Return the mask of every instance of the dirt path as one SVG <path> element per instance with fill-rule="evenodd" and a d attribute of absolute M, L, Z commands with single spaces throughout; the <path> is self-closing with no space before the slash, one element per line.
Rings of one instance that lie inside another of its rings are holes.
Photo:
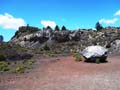
<path fill-rule="evenodd" d="M 47 59 L 42 61 L 43 60 L 39 60 L 36 64 L 38 68 L 34 69 L 31 73 L 27 73 L 22 75 L 0 75 L 0 90 L 120 90 L 120 57 L 119 55 L 115 55 L 113 56 L 109 56 L 108 59 L 109 62 L 107 63 L 98 64 L 79 62 L 75 62 L 73 57 L 62 57 L 55 59 L 54 59 L 50 62 L 49 63 Z M 45 63 L 40 63 L 43 62 L 45 61 Z"/>

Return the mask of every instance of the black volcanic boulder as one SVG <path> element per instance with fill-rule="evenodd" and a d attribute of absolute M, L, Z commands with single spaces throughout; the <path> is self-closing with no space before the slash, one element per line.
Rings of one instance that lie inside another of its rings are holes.
<path fill-rule="evenodd" d="M 69 41 L 69 37 L 70 31 L 58 31 L 54 32 L 54 36 L 53 34 L 52 40 L 56 40 L 55 41 L 60 43 L 61 42 L 65 42 Z"/>
<path fill-rule="evenodd" d="M 17 53 L 13 55 L 9 55 L 8 58 L 10 61 L 21 60 L 30 59 L 34 56 L 32 54 L 26 53 L 21 53 L 19 54 Z"/>
<path fill-rule="evenodd" d="M 101 46 L 95 45 L 97 46 L 89 46 L 82 51 L 82 54 L 85 59 L 85 61 L 92 62 L 97 62 L 95 61 L 99 59 L 100 61 L 101 62 L 105 62 L 107 57 L 108 50 L 105 48 Z"/>

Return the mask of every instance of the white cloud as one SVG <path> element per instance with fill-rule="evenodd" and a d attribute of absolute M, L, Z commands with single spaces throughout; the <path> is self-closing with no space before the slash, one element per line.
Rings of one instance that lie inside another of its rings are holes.
<path fill-rule="evenodd" d="M 120 16 L 120 10 L 119 10 L 113 15 L 116 16 Z"/>
<path fill-rule="evenodd" d="M 0 26 L 5 29 L 10 29 L 17 30 L 18 28 L 18 27 L 26 25 L 26 21 L 25 23 L 24 19 L 20 18 L 16 18 L 11 15 L 7 13 L 3 14 L 5 15 L 0 14 Z"/>
<path fill-rule="evenodd" d="M 57 25 L 56 24 L 54 21 L 46 20 L 42 20 L 41 23 L 41 24 L 45 27 L 49 26 L 53 28 Z"/>
<path fill-rule="evenodd" d="M 114 18 L 112 19 L 103 19 L 99 20 L 100 23 L 109 24 L 113 24 L 117 22 L 118 20 L 118 18 Z"/>

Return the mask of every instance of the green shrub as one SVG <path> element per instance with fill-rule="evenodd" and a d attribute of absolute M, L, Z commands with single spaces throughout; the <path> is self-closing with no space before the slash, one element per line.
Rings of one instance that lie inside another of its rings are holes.
<path fill-rule="evenodd" d="M 51 57 L 47 54 L 44 54 L 45 59 L 46 58 L 47 58 Z"/>
<path fill-rule="evenodd" d="M 35 60 L 28 60 L 28 64 L 31 65 L 33 65 L 35 62 Z"/>
<path fill-rule="evenodd" d="M 17 66 L 15 70 L 16 72 L 20 73 L 24 73 L 26 68 L 25 67 L 24 65 L 19 65 L 21 66 Z"/>
<path fill-rule="evenodd" d="M 11 69 L 8 67 L 4 67 L 2 71 L 9 71 Z"/>
<path fill-rule="evenodd" d="M 75 57 L 75 61 L 82 61 L 82 56 L 77 54 L 75 54 L 74 59 Z"/>
<path fill-rule="evenodd" d="M 96 61 L 97 64 L 100 64 L 100 59 L 97 58 Z"/>
<path fill-rule="evenodd" d="M 7 62 L 3 61 L 1 61 L 0 64 L 0 71 L 9 71 L 8 64 Z"/>
<path fill-rule="evenodd" d="M 46 43 L 43 48 L 44 50 L 49 51 L 50 49 L 50 48 Z"/>
<path fill-rule="evenodd" d="M 21 48 L 19 49 L 23 52 L 27 52 L 29 50 L 26 48 Z"/>
<path fill-rule="evenodd" d="M 77 53 L 72 53 L 72 56 L 75 57 L 77 56 Z"/>
<path fill-rule="evenodd" d="M 78 53 L 74 52 L 71 52 L 71 55 L 74 57 L 78 56 Z"/>
<path fill-rule="evenodd" d="M 43 48 L 40 48 L 40 51 L 44 51 Z"/>
<path fill-rule="evenodd" d="M 4 54 L 0 54 L 0 61 L 2 61 L 6 60 L 6 58 Z"/>

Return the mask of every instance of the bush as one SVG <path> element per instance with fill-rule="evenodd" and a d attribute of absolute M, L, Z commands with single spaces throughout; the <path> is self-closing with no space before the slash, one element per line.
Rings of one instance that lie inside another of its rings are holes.
<path fill-rule="evenodd" d="M 0 54 L 0 61 L 2 61 L 6 60 L 6 58 L 4 54 Z"/>
<path fill-rule="evenodd" d="M 16 72 L 20 73 L 24 73 L 25 71 L 25 66 L 21 65 L 17 67 L 16 68 Z"/>
<path fill-rule="evenodd" d="M 78 55 L 75 57 L 75 61 L 82 61 L 82 57 Z"/>
<path fill-rule="evenodd" d="M 46 43 L 43 48 L 44 50 L 49 51 L 50 49 L 50 48 Z"/>
<path fill-rule="evenodd" d="M 82 56 L 76 53 L 74 53 L 72 54 L 75 59 L 75 61 L 82 61 L 83 60 Z"/>
<path fill-rule="evenodd" d="M 77 56 L 77 53 L 72 53 L 72 56 L 75 57 Z"/>
<path fill-rule="evenodd" d="M 97 58 L 96 61 L 97 64 L 100 64 L 100 59 Z"/>
<path fill-rule="evenodd" d="M 71 55 L 74 57 L 78 56 L 78 53 L 74 52 L 76 51 L 71 51 Z"/>
<path fill-rule="evenodd" d="M 28 60 L 28 64 L 31 65 L 33 65 L 35 62 L 35 60 Z"/>
<path fill-rule="evenodd" d="M 9 71 L 8 64 L 7 62 L 3 61 L 1 61 L 0 64 L 0 71 Z"/>

